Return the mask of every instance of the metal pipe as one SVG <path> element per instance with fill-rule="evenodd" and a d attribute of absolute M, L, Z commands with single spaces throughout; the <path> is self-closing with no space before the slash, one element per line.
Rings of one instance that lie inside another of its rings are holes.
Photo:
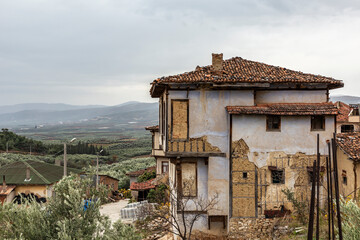
<path fill-rule="evenodd" d="M 336 136 L 334 133 L 334 138 L 332 139 L 333 151 L 334 172 L 335 177 L 334 175 L 335 188 L 335 192 L 337 213 L 338 231 L 339 236 L 339 240 L 342 240 L 342 234 L 341 217 L 340 206 L 340 202 L 339 197 L 340 199 L 339 192 L 338 174 L 337 159 L 337 149 L 335 140 Z"/>
<path fill-rule="evenodd" d="M 330 202 L 331 216 L 332 234 L 332 239 L 335 240 L 335 236 L 334 215 L 333 196 L 333 181 L 332 183 L 333 176 L 331 160 L 332 160 L 331 155 L 331 147 L 329 139 L 327 142 L 328 146 L 329 168 L 330 188 Z"/>
<path fill-rule="evenodd" d="M 313 229 L 314 219 L 315 201 L 315 189 L 316 171 L 316 160 L 314 160 L 313 165 L 313 172 L 312 181 L 311 198 L 310 207 L 309 220 L 308 231 L 308 235 L 307 239 L 309 240 L 313 240 Z"/>
<path fill-rule="evenodd" d="M 319 143 L 319 134 L 317 134 L 317 159 L 316 172 L 317 170 L 316 177 L 317 190 L 316 205 L 317 212 L 316 221 L 316 240 L 317 240 L 321 239 L 319 237 L 320 232 L 319 231 L 319 227 L 320 209 L 320 160 Z"/>
<path fill-rule="evenodd" d="M 331 240 L 331 217 L 330 202 L 330 193 L 329 172 L 329 159 L 330 158 L 326 157 L 326 166 L 327 182 L 327 191 L 328 213 L 328 239 Z"/>

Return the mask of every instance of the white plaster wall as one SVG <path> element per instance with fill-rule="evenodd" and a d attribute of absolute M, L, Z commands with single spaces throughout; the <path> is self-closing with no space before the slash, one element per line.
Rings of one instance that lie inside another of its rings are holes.
<path fill-rule="evenodd" d="M 306 103 L 316 103 L 325 102 L 327 101 L 326 90 L 316 90 L 312 91 L 296 90 L 275 90 L 273 91 L 257 91 L 256 94 L 256 104 L 265 103 L 301 103 L 299 102 Z"/>
<path fill-rule="evenodd" d="M 229 175 L 229 164 L 226 164 L 230 161 L 224 157 L 209 157 L 208 164 L 208 194 L 209 200 L 216 195 L 218 195 L 217 204 L 213 210 L 209 211 L 209 215 L 228 215 L 229 197 L 229 185 L 228 181 Z"/>
<path fill-rule="evenodd" d="M 13 200 L 15 196 L 15 191 L 13 191 L 9 194 L 8 195 L 6 198 L 6 202 L 8 203 L 11 203 Z"/>
<path fill-rule="evenodd" d="M 169 172 L 170 170 L 170 162 L 168 158 L 162 157 L 157 157 L 156 160 L 157 161 L 156 168 L 156 174 L 162 174 L 162 162 L 165 161 L 169 162 Z"/>
<path fill-rule="evenodd" d="M 266 132 L 266 115 L 233 115 L 233 141 L 243 139 L 250 148 L 249 160 L 254 162 L 258 167 L 262 167 L 266 165 L 266 160 L 270 152 L 279 151 L 283 151 L 288 154 L 293 154 L 300 152 L 307 154 L 316 154 L 316 135 L 320 133 L 320 154 L 327 154 L 328 150 L 327 149 L 326 140 L 331 139 L 334 131 L 334 116 L 327 116 L 325 119 L 325 131 L 311 131 L 311 116 L 281 116 L 281 132 Z"/>
<path fill-rule="evenodd" d="M 253 91 L 249 90 L 237 91 L 224 90 L 220 91 L 197 90 L 195 91 L 189 91 L 189 131 L 190 138 L 194 138 L 198 137 L 207 136 L 209 141 L 213 146 L 217 146 L 222 152 L 227 153 L 228 151 L 228 114 L 225 108 L 227 106 L 233 106 L 237 105 L 246 106 L 250 106 L 254 105 L 254 100 Z M 187 99 L 187 91 L 169 91 L 169 116 L 168 114 L 169 125 L 171 122 L 171 99 Z"/>
<path fill-rule="evenodd" d="M 210 144 L 217 147 L 228 156 L 229 146 L 229 116 L 225 108 L 227 106 L 236 106 L 234 105 L 250 106 L 254 105 L 254 98 L 253 91 L 249 90 L 243 91 L 232 91 L 228 90 L 218 91 L 198 90 L 196 91 L 189 91 L 188 100 L 189 98 L 189 134 L 190 138 L 206 136 Z M 205 170 L 202 170 L 201 165 L 198 165 L 198 186 L 199 194 L 206 193 L 209 197 L 213 196 L 215 192 L 219 192 L 219 198 L 218 211 L 212 211 L 211 214 L 218 215 L 228 215 L 229 203 L 228 194 L 229 196 L 229 162 L 228 158 L 218 157 L 209 157 L 208 166 L 204 166 L 204 169 L 209 169 L 209 176 L 202 176 Z M 170 125 L 171 117 L 171 99 L 187 99 L 187 91 L 169 91 L 169 111 L 168 120 Z M 204 231 L 208 226 L 203 226 Z"/>

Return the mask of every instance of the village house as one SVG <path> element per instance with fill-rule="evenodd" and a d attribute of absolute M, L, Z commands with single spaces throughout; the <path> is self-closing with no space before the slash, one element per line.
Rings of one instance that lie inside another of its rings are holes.
<path fill-rule="evenodd" d="M 360 133 L 338 133 L 336 140 L 338 148 L 337 154 L 338 164 L 338 176 L 339 188 L 340 194 L 344 197 L 351 197 L 357 199 L 359 196 L 360 178 L 360 165 L 359 167 L 360 159 Z"/>
<path fill-rule="evenodd" d="M 147 194 L 149 193 L 150 189 L 154 189 L 155 187 L 152 183 L 153 179 L 143 182 L 139 182 L 138 183 L 137 178 L 147 172 L 151 172 L 156 171 L 156 167 L 152 166 L 147 168 L 138 170 L 126 173 L 126 174 L 130 179 L 130 187 L 132 198 L 138 201 L 141 201 L 146 200 Z"/>
<path fill-rule="evenodd" d="M 6 201 L 11 202 L 14 198 L 19 197 L 21 194 L 26 195 L 32 195 L 43 201 L 46 201 L 46 198 L 53 196 L 53 184 L 59 181 L 63 176 L 63 167 L 52 164 L 36 161 L 19 161 L 0 167 L 0 183 L 3 185 L 2 189 L 7 189 L 7 196 Z M 81 170 L 76 169 L 68 168 L 69 173 L 80 173 Z"/>
<path fill-rule="evenodd" d="M 198 66 L 192 71 L 172 76 L 158 78 L 152 82 L 150 91 L 151 97 L 159 99 L 159 125 L 149 129 L 153 135 L 153 155 L 157 160 L 157 172 L 168 170 L 170 183 L 179 192 L 183 191 L 182 187 L 191 183 L 190 191 L 182 192 L 182 196 L 191 196 L 195 200 L 201 197 L 209 198 L 218 195 L 217 207 L 203 214 L 204 218 L 197 221 L 193 229 L 220 235 L 229 233 L 231 222 L 237 222 L 243 219 L 253 219 L 265 216 L 268 211 L 279 211 L 284 208 L 292 209 L 281 190 L 288 188 L 293 191 L 299 201 L 308 199 L 311 187 L 311 167 L 316 157 L 316 137 L 320 134 L 320 145 L 321 161 L 324 166 L 325 157 L 328 153 L 326 141 L 332 138 L 336 128 L 337 107 L 329 101 L 329 91 L 333 89 L 343 87 L 343 82 L 329 77 L 304 73 L 236 57 L 223 61 L 223 54 L 212 54 L 212 65 L 203 67 Z M 186 214 L 193 214 L 191 206 Z"/>
<path fill-rule="evenodd" d="M 337 132 L 340 133 L 345 133 L 360 132 L 360 121 L 359 108 L 360 104 L 349 104 L 349 105 L 342 102 L 337 102 L 336 104 L 339 110 L 339 114 L 337 117 Z"/>

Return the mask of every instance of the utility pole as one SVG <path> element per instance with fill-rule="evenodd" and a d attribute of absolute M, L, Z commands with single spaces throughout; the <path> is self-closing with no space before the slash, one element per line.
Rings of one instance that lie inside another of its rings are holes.
<path fill-rule="evenodd" d="M 99 175 L 98 171 L 99 169 L 99 154 L 103 152 L 103 149 L 101 149 L 100 152 L 97 153 L 97 160 L 96 175 L 96 190 L 98 190 Z"/>
<path fill-rule="evenodd" d="M 64 144 L 64 175 L 66 178 L 67 174 L 67 150 L 66 141 Z"/>
<path fill-rule="evenodd" d="M 65 140 L 64 145 L 64 176 L 67 176 L 67 143 Z M 68 143 L 71 143 L 77 139 L 75 138 L 74 138 Z"/>

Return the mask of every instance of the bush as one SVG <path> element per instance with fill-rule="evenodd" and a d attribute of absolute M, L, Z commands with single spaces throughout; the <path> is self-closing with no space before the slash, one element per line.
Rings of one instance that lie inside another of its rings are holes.
<path fill-rule="evenodd" d="M 147 197 L 148 201 L 154 203 L 163 204 L 167 202 L 168 201 L 167 192 L 168 187 L 164 184 L 162 184 L 156 187 L 158 188 L 155 189 L 151 189 L 148 194 Z"/>
<path fill-rule="evenodd" d="M 99 210 L 101 202 L 96 195 L 88 196 L 88 190 L 91 183 L 89 179 L 81 179 L 75 176 L 71 176 L 62 179 L 54 187 L 55 193 L 55 197 L 50 198 L 47 204 L 39 204 L 34 201 L 25 201 L 25 204 L 17 205 L 10 203 L 6 203 L 0 206 L 0 225 L 2 229 L 0 232 L 0 239 L 98 239 L 118 239 L 120 238 L 115 236 L 121 236 L 120 239 L 134 239 L 134 240 L 141 239 L 139 235 L 135 233 L 133 228 L 125 226 L 120 222 L 116 223 L 111 229 L 111 222 L 108 217 L 102 216 Z M 85 211 L 84 207 L 86 202 L 88 203 Z"/>
<path fill-rule="evenodd" d="M 144 182 L 149 180 L 152 179 L 156 178 L 156 171 L 154 170 L 150 172 L 147 171 L 145 172 L 137 178 L 137 182 Z"/>
<path fill-rule="evenodd" d="M 293 192 L 288 189 L 283 189 L 282 191 L 286 197 L 288 201 L 290 201 L 292 204 L 294 208 L 294 214 L 303 225 L 304 223 L 304 225 L 308 223 L 308 215 L 307 215 L 309 211 L 307 202 L 302 201 L 298 201 L 295 197 Z"/>
<path fill-rule="evenodd" d="M 341 215 L 342 223 L 343 239 L 360 239 L 360 209 L 358 205 L 351 199 L 341 199 L 340 204 L 342 216 Z"/>

